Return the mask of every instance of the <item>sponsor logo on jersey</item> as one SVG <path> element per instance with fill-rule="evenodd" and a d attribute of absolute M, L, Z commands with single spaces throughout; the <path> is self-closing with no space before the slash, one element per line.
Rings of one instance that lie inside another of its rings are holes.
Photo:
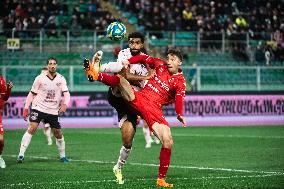
<path fill-rule="evenodd" d="M 155 81 L 161 85 L 161 87 L 167 91 L 169 91 L 170 90 L 168 85 L 164 82 L 162 82 L 156 75 L 155 80 Z"/>
<path fill-rule="evenodd" d="M 151 84 L 148 84 L 149 87 L 157 93 L 159 93 L 159 90 Z"/>

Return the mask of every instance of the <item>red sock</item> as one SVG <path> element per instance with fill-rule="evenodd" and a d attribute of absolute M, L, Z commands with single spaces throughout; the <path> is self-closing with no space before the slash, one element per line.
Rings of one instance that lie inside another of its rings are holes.
<path fill-rule="evenodd" d="M 120 78 L 116 75 L 109 75 L 111 74 L 100 72 L 102 73 L 99 73 L 98 77 L 98 81 L 99 81 L 109 86 L 115 86 L 119 85 L 120 81 Z"/>
<path fill-rule="evenodd" d="M 2 154 L 4 146 L 4 139 L 2 140 L 0 140 L 0 156 Z"/>
<path fill-rule="evenodd" d="M 165 148 L 161 148 L 160 155 L 160 163 L 158 177 L 159 179 L 164 178 L 165 178 L 167 173 L 170 162 L 171 154 L 171 149 Z"/>

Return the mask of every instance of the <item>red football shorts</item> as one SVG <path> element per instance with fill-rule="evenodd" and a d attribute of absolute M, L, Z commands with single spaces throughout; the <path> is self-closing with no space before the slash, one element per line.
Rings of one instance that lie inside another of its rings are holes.
<path fill-rule="evenodd" d="M 149 100 L 149 96 L 146 96 L 146 94 L 138 92 L 134 92 L 135 94 L 135 98 L 133 101 L 129 102 L 129 105 L 134 109 L 141 115 L 148 125 L 151 131 L 153 131 L 152 127 L 155 122 L 159 122 L 157 123 L 162 124 L 169 126 L 168 122 L 166 120 L 161 107 L 160 105 L 154 102 L 152 102 Z"/>

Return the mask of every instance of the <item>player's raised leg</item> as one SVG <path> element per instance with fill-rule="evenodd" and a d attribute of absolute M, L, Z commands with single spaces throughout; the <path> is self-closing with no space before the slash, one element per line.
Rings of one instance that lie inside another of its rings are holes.
<path fill-rule="evenodd" d="M 102 64 L 100 70 L 101 72 L 112 73 L 118 73 L 123 69 L 123 65 L 122 63 L 114 62 L 110 62 Z"/>
<path fill-rule="evenodd" d="M 92 62 L 90 62 L 90 60 L 86 58 L 85 57 L 84 62 L 83 66 L 85 71 L 85 73 L 89 81 L 92 82 L 98 79 L 98 74 L 100 70 L 101 61 L 103 54 L 103 52 L 101 51 L 99 51 L 95 53 L 93 57 Z"/>
<path fill-rule="evenodd" d="M 84 66 L 85 71 L 88 76 L 88 80 L 91 81 L 97 80 L 109 86 L 115 87 L 113 86 L 118 86 L 122 96 L 124 100 L 129 101 L 129 102 L 135 99 L 135 95 L 133 90 L 130 84 L 124 77 L 117 75 L 111 75 L 107 73 L 98 72 L 90 63 L 91 62 L 87 59 L 85 59 Z"/>

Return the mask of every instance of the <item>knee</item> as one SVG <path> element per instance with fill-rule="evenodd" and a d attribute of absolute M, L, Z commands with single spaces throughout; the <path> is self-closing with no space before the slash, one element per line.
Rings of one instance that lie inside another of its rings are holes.
<path fill-rule="evenodd" d="M 171 138 L 167 138 L 169 139 L 165 139 L 163 142 L 163 146 L 164 148 L 168 148 L 171 149 L 173 145 L 173 139 Z"/>
<path fill-rule="evenodd" d="M 63 136 L 60 130 L 55 129 L 53 135 L 54 133 L 55 138 L 57 139 L 61 139 Z"/>
<path fill-rule="evenodd" d="M 32 135 L 35 134 L 37 128 L 32 126 L 28 128 L 28 133 Z"/>
<path fill-rule="evenodd" d="M 125 148 L 130 149 L 132 146 L 132 141 L 128 140 L 127 141 L 123 141 L 123 145 Z"/>

